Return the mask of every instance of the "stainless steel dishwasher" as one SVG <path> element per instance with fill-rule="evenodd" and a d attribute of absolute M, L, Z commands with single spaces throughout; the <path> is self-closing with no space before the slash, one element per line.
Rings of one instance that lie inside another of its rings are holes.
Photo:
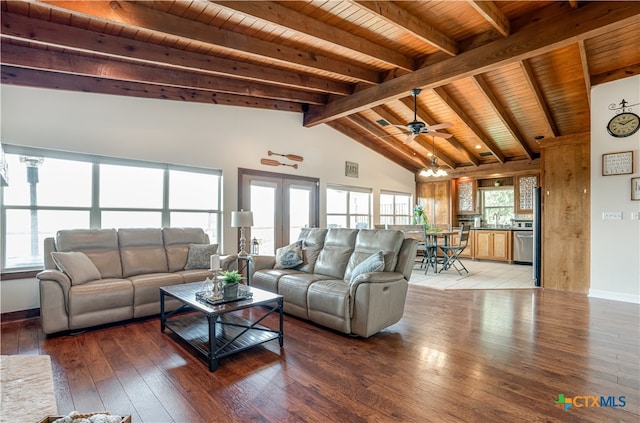
<path fill-rule="evenodd" d="M 529 230 L 527 231 L 513 231 L 513 258 L 514 262 L 523 263 L 527 263 L 531 264 L 533 261 L 533 231 Z"/>

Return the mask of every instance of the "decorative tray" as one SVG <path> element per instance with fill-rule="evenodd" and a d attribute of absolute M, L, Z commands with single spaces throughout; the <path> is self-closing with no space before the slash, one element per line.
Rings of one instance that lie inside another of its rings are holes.
<path fill-rule="evenodd" d="M 209 294 L 205 292 L 201 291 L 196 293 L 196 299 L 201 302 L 213 305 L 219 305 L 225 303 L 247 299 L 253 298 L 253 292 L 249 291 L 238 293 L 237 297 L 229 298 L 214 298 Z"/>

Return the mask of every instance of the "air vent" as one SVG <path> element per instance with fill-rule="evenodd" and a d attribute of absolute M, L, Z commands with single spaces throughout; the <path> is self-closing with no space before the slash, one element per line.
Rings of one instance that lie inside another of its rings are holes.
<path fill-rule="evenodd" d="M 376 121 L 379 125 L 383 126 L 387 126 L 390 125 L 386 120 L 382 119 Z"/>
<path fill-rule="evenodd" d="M 492 156 L 494 154 L 491 152 L 482 152 L 478 154 L 482 157 Z"/>

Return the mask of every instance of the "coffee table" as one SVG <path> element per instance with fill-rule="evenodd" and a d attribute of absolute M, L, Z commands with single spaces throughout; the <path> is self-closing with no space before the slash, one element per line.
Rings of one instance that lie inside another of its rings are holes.
<path fill-rule="evenodd" d="M 207 361 L 210 371 L 215 371 L 218 366 L 218 359 L 247 349 L 272 340 L 278 339 L 280 347 L 283 348 L 283 296 L 253 287 L 248 288 L 252 294 L 251 298 L 236 300 L 214 305 L 197 299 L 195 294 L 201 290 L 202 282 L 184 284 L 160 287 L 161 323 L 161 331 L 168 329 L 191 346 Z M 260 324 L 268 315 L 279 313 L 279 329 L 272 329 Z M 183 304 L 172 312 L 165 312 L 165 297 L 175 298 Z M 252 313 L 242 313 L 242 310 L 253 308 Z M 195 311 L 195 313 L 181 313 L 188 310 Z M 254 316 L 257 312 L 257 317 L 248 318 L 246 315 Z"/>

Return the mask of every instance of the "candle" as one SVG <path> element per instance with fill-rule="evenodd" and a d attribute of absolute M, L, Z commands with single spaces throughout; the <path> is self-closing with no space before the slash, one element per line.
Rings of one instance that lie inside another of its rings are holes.
<path fill-rule="evenodd" d="M 213 270 L 219 270 L 220 268 L 220 256 L 217 254 L 210 256 L 210 269 Z"/>

